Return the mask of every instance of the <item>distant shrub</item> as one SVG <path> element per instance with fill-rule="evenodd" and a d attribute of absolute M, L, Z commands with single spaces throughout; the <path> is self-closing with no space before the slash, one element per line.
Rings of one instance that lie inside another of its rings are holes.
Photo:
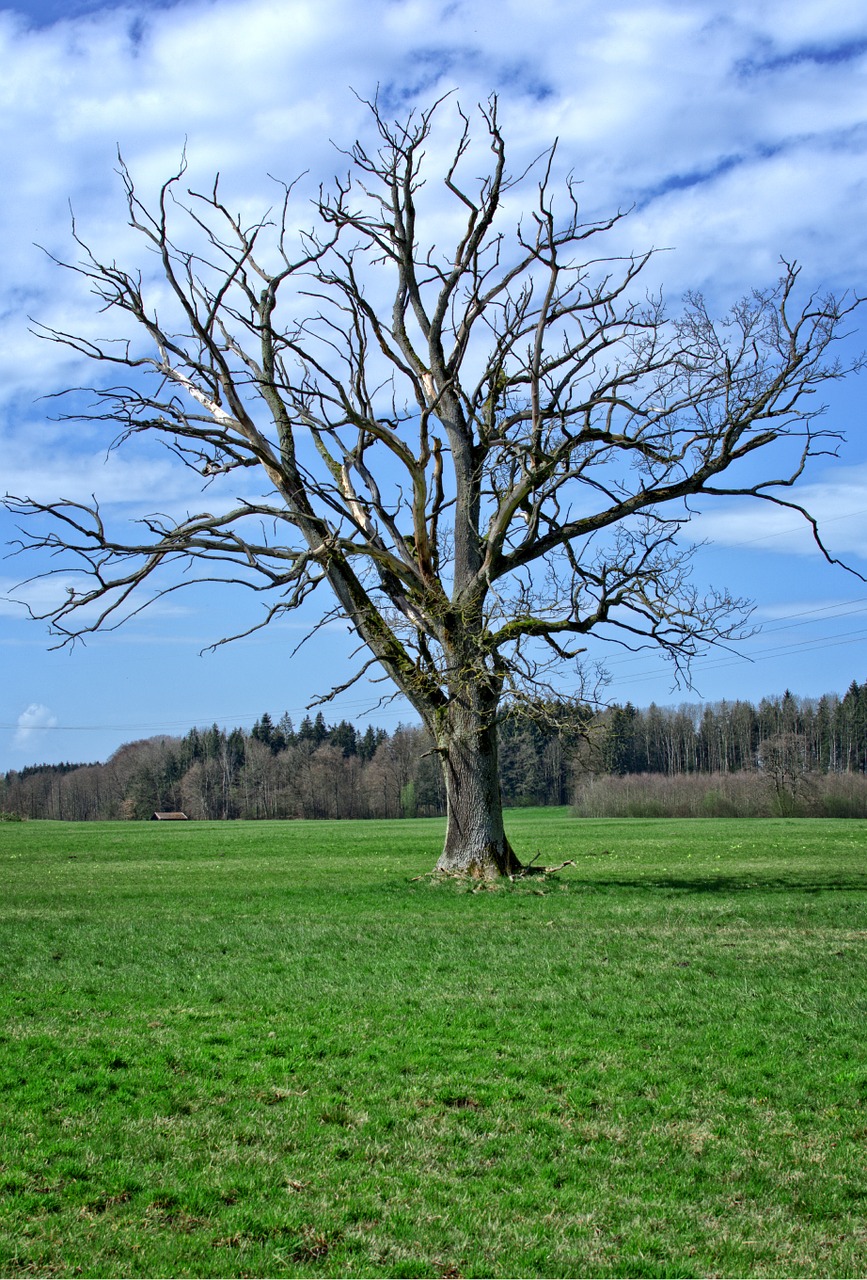
<path fill-rule="evenodd" d="M 21 814 L 14 812 L 0 811 L 0 822 L 21 822 L 26 820 Z"/>
<path fill-rule="evenodd" d="M 706 816 L 714 818 L 737 816 L 737 805 L 735 801 L 718 790 L 711 789 L 705 792 L 702 801 L 702 808 Z"/>
<path fill-rule="evenodd" d="M 776 816 L 858 818 L 867 817 L 867 777 L 862 774 L 809 774 L 796 791 L 783 788 L 764 772 L 744 770 L 725 774 L 646 774 L 589 776 L 579 779 L 574 793 L 573 808 L 577 816 L 650 818 L 663 817 L 723 818 L 728 817 L 772 817 Z"/>
<path fill-rule="evenodd" d="M 824 781 L 825 785 L 818 799 L 819 816 L 843 818 L 867 818 L 867 778 L 864 774 L 843 774 L 827 775 Z"/>

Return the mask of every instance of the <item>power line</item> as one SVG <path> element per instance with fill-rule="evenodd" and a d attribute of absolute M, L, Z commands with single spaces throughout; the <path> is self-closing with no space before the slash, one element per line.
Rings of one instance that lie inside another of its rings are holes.
<path fill-rule="evenodd" d="M 254 722 L 260 718 L 262 711 L 232 715 L 216 715 L 210 713 L 201 717 L 191 716 L 181 721 L 137 721 L 133 722 L 79 725 L 72 724 L 36 725 L 30 726 L 35 732 L 89 732 L 147 730 L 167 733 L 174 729 L 188 730 L 193 722 L 196 727 L 217 723 L 242 725 L 246 722 Z M 406 709 L 387 707 L 368 714 L 383 718 L 392 717 L 396 714 L 406 715 Z M 370 707 L 370 698 L 339 702 L 340 708 Z M 284 709 L 284 713 L 293 716 L 307 716 L 311 710 L 304 706 Z M 22 729 L 20 722 L 0 723 L 0 729 Z"/>
<path fill-rule="evenodd" d="M 148 731 L 170 734 L 174 730 L 188 731 L 192 724 L 232 723 L 240 726 L 257 721 L 262 712 L 244 712 L 236 714 L 190 716 L 181 721 L 141 721 L 78 725 L 32 725 L 34 732 L 105 732 Z M 694 665 L 698 671 L 714 670 L 747 662 L 765 662 L 790 650 L 810 651 L 820 647 L 834 647 L 855 643 L 867 637 L 867 632 L 857 631 L 838 637 L 816 637 L 752 654 L 730 654 L 725 657 L 706 659 Z M 867 612 L 867 596 L 786 615 L 762 625 L 751 639 L 772 632 L 789 630 L 798 625 L 810 625 Z M 347 700 L 341 699 L 339 705 L 342 712 L 356 708 L 368 708 L 365 714 L 385 718 L 406 714 L 406 707 L 385 707 L 371 713 L 369 698 Z M 618 683 L 635 683 L 660 675 L 660 667 L 648 668 L 642 671 L 628 673 L 618 678 Z M 646 653 L 612 658 L 605 666 L 619 668 L 646 660 Z M 285 708 L 285 713 L 295 717 L 309 714 L 309 707 Z M 18 730 L 24 727 L 19 723 L 0 723 L 0 729 Z"/>
<path fill-rule="evenodd" d="M 757 663 L 779 658 L 781 654 L 793 650 L 800 650 L 805 652 L 862 642 L 867 638 L 867 631 L 850 632 L 841 637 L 820 637 L 775 647 L 770 650 L 761 650 L 754 654 L 731 654 L 727 657 L 697 663 L 693 668 L 700 671 L 716 670 L 745 663 Z M 620 684 L 639 682 L 659 675 L 659 670 L 649 669 L 643 672 L 633 672 L 619 679 Z"/>
<path fill-rule="evenodd" d="M 864 597 L 789 614 L 759 625 L 753 635 L 745 638 L 741 643 L 747 643 L 767 633 L 793 629 L 797 626 L 803 626 L 853 616 L 867 612 L 867 597 Z M 647 661 L 647 652 L 642 652 L 612 658 L 605 663 L 606 667 L 621 667 Z M 744 655 L 733 655 L 732 661 L 750 660 Z M 648 669 L 642 675 L 651 675 L 658 674 L 658 668 Z M 711 659 L 697 665 L 705 666 L 709 664 L 716 665 Z"/>
<path fill-rule="evenodd" d="M 801 524 L 746 540 L 740 540 L 733 542 L 728 541 L 720 544 L 729 547 L 739 547 L 748 546 L 775 538 L 807 530 L 806 522 Z M 829 524 L 862 515 L 867 514 L 867 509 L 861 509 L 833 517 L 822 518 L 818 523 L 821 530 Z M 709 544 L 713 545 L 713 539 L 709 539 Z"/>

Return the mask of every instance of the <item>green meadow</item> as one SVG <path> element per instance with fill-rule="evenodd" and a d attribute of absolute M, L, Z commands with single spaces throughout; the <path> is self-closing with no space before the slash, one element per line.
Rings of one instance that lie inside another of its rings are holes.
<path fill-rule="evenodd" d="M 440 821 L 233 823 L 3 823 L 0 835 L 0 1276 L 865 1276 L 867 1268 L 867 828 L 857 820 L 577 820 L 561 809 L 509 813 L 509 833 L 521 856 L 576 863 L 556 874 L 483 889 L 429 878 L 443 835 Z"/>

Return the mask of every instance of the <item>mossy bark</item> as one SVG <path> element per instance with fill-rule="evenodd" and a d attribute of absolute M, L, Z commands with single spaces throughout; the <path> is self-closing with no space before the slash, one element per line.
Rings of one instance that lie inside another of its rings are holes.
<path fill-rule="evenodd" d="M 439 748 L 443 766 L 447 803 L 447 828 L 444 848 L 436 867 L 436 871 L 481 879 L 491 879 L 520 872 L 521 866 L 505 834 L 498 768 L 496 723 L 486 723 L 468 711 L 455 717 L 441 737 Z"/>

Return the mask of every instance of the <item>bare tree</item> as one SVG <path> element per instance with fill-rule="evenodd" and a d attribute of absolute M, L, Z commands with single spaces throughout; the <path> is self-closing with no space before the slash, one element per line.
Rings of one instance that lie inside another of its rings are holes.
<path fill-rule="evenodd" d="M 141 274 L 104 260 L 74 232 L 83 257 L 70 267 L 86 278 L 104 313 L 133 320 L 137 338 L 102 342 L 50 328 L 45 335 L 123 376 L 119 386 L 100 381 L 87 419 L 119 426 L 118 444 L 144 431 L 164 439 L 182 463 L 232 496 L 243 468 L 257 468 L 267 479 L 267 499 L 237 499 L 180 520 L 151 515 L 133 540 L 114 537 L 95 505 L 10 499 L 13 510 L 39 518 L 22 544 L 60 557 L 52 572 L 82 571 L 84 582 L 47 613 L 61 644 L 118 621 L 192 579 L 243 585 L 267 597 L 259 627 L 301 604 L 323 583 L 361 640 L 367 656 L 353 680 L 378 663 L 429 729 L 443 770 L 449 817 L 440 869 L 481 876 L 517 872 L 520 866 L 504 834 L 497 770 L 496 716 L 502 699 L 551 694 L 556 667 L 577 661 L 591 631 L 633 647 L 658 645 L 682 676 L 703 646 L 737 635 L 747 608 L 723 590 L 703 595 L 689 581 L 691 549 L 680 541 L 692 497 L 746 495 L 792 508 L 817 528 L 807 511 L 784 495 L 813 455 L 834 450 L 832 433 L 817 429 L 811 393 L 848 371 L 828 357 L 855 300 L 797 296 L 798 268 L 787 264 L 776 288 L 752 294 L 718 324 L 696 294 L 674 321 L 638 287 L 649 257 L 606 257 L 598 245 L 623 215 L 584 223 L 572 183 L 554 183 L 553 147 L 522 175 L 510 176 L 494 98 L 477 115 L 482 150 L 458 107 L 453 146 L 438 172 L 442 207 L 426 219 L 426 179 L 435 175 L 441 102 L 394 125 L 371 103 L 376 148 L 357 141 L 345 155 L 349 175 L 314 200 L 315 227 L 293 234 L 290 187 L 275 212 L 250 227 L 224 203 L 218 182 L 207 192 L 184 191 L 182 164 L 149 212 L 122 164 L 130 222 L 161 266 L 160 311 Z M 522 191 L 524 217 L 508 221 Z"/>
<path fill-rule="evenodd" d="M 783 817 L 794 816 L 800 807 L 809 809 L 816 796 L 817 776 L 811 768 L 806 737 L 791 731 L 785 731 L 764 740 L 761 745 L 758 760 L 759 767 L 766 780 L 777 812 Z"/>

